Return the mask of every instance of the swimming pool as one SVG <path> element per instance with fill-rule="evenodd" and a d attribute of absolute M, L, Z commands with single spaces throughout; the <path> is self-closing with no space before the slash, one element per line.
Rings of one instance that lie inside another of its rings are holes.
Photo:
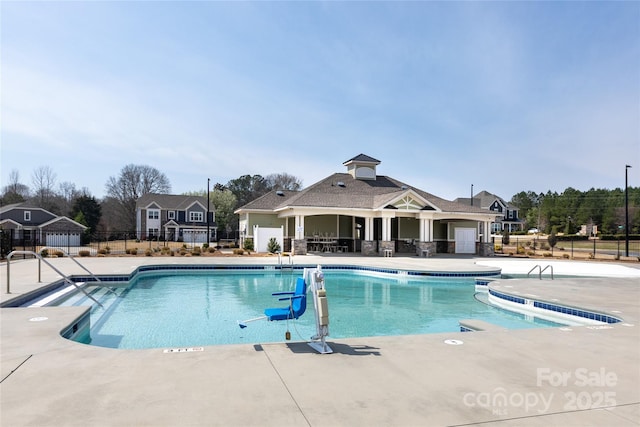
<path fill-rule="evenodd" d="M 130 283 L 116 290 L 120 297 L 104 292 L 100 298 L 104 308 L 93 306 L 90 315 L 90 329 L 73 339 L 92 345 L 125 349 L 158 348 L 175 348 L 227 344 L 279 342 L 285 340 L 285 331 L 289 330 L 294 341 L 307 341 L 316 331 L 312 304 L 307 308 L 308 312 L 298 320 L 274 322 L 263 321 L 253 322 L 245 329 L 239 328 L 238 321 L 261 316 L 265 308 L 283 306 L 271 293 L 293 290 L 295 279 L 302 276 L 301 272 L 264 271 L 151 272 L 136 275 Z M 460 331 L 459 321 L 463 319 L 478 319 L 512 329 L 553 326 L 558 324 L 488 306 L 475 299 L 474 277 L 424 277 L 361 271 L 325 271 L 325 283 L 329 305 L 331 339 L 373 336 L 421 334 Z M 59 305 L 81 305 L 90 303 L 87 298 L 75 299 Z"/>

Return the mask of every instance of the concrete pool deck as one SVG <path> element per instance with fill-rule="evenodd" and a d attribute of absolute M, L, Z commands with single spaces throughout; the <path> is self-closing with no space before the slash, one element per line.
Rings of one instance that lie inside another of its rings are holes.
<path fill-rule="evenodd" d="M 82 345 L 59 337 L 60 330 L 73 323 L 86 308 L 78 307 L 1 308 L 0 371 L 0 426 L 175 426 L 228 425 L 237 426 L 470 425 L 576 426 L 595 425 L 640 426 L 640 269 L 635 264 L 483 258 L 435 257 L 426 259 L 414 257 L 376 258 L 340 256 L 294 256 L 295 264 L 346 264 L 433 271 L 485 271 L 502 267 L 506 274 L 524 275 L 534 264 L 553 264 L 555 275 L 606 276 L 597 278 L 575 278 L 509 279 L 510 293 L 533 295 L 562 304 L 597 310 L 623 319 L 622 323 L 592 327 L 550 328 L 328 340 L 335 353 L 321 356 L 301 342 L 203 347 L 202 351 L 163 353 L 163 349 L 119 350 Z M 141 264 L 189 263 L 194 264 L 266 264 L 278 262 L 272 258 L 124 258 L 85 258 L 80 261 L 96 274 L 127 274 Z M 6 294 L 6 262 L 0 268 L 2 301 L 58 279 L 57 274 L 43 265 L 41 285 L 37 283 L 37 260 L 11 261 L 11 295 Z M 68 259 L 52 259 L 64 274 L 85 274 Z M 45 322 L 28 320 L 47 316 Z"/>

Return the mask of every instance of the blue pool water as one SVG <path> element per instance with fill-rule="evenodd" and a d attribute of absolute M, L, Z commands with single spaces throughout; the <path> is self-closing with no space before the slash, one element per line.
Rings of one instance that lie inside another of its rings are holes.
<path fill-rule="evenodd" d="M 105 308 L 96 307 L 92 308 L 90 337 L 85 336 L 81 341 L 100 346 L 126 349 L 187 347 L 224 344 L 277 342 L 285 340 L 285 333 L 288 326 L 292 340 L 306 341 L 316 332 L 312 299 L 308 303 L 307 313 L 297 320 L 273 322 L 264 320 L 248 323 L 244 330 L 239 327 L 237 322 L 261 316 L 265 308 L 286 306 L 287 302 L 280 302 L 270 293 L 293 290 L 295 281 L 302 273 L 228 272 L 198 273 L 154 273 L 137 277 L 127 287 L 117 290 L 122 295 L 116 298 L 106 292 L 101 298 Z M 331 339 L 355 337 L 418 334 L 459 331 L 458 321 L 462 319 L 480 319 L 512 329 L 551 326 L 556 324 L 491 307 L 474 299 L 475 285 L 473 278 L 438 278 L 402 276 L 352 271 L 325 271 L 325 283 L 329 306 Z"/>

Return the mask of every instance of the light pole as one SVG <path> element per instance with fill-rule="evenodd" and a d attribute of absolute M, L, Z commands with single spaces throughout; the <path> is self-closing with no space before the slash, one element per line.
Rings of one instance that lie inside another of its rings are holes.
<path fill-rule="evenodd" d="M 629 258 L 629 226 L 628 205 L 628 169 L 632 167 L 629 165 L 625 165 L 625 256 Z"/>
<path fill-rule="evenodd" d="M 210 223 L 209 218 L 210 198 L 210 189 L 209 191 L 210 185 L 210 180 L 208 177 L 207 182 L 207 216 L 206 220 L 207 224 L 207 245 L 211 244 L 210 243 Z"/>

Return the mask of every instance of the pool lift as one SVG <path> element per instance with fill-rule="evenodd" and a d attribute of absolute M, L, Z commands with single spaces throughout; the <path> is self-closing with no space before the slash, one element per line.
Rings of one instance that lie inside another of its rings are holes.
<path fill-rule="evenodd" d="M 243 329 L 247 327 L 247 323 L 259 320 L 279 321 L 283 320 L 296 319 L 303 315 L 306 310 L 307 294 L 310 290 L 313 299 L 315 311 L 316 329 L 316 333 L 307 344 L 312 348 L 322 354 L 328 354 L 333 352 L 326 342 L 326 338 L 329 334 L 328 326 L 329 322 L 328 309 L 326 294 L 324 287 L 324 276 L 320 264 L 314 269 L 304 268 L 303 277 L 297 278 L 295 292 L 278 292 L 271 294 L 274 296 L 280 296 L 279 301 L 290 301 L 287 307 L 268 308 L 263 311 L 265 315 L 259 317 L 246 320 L 238 323 L 239 327 Z M 287 330 L 287 340 L 291 335 Z"/>

